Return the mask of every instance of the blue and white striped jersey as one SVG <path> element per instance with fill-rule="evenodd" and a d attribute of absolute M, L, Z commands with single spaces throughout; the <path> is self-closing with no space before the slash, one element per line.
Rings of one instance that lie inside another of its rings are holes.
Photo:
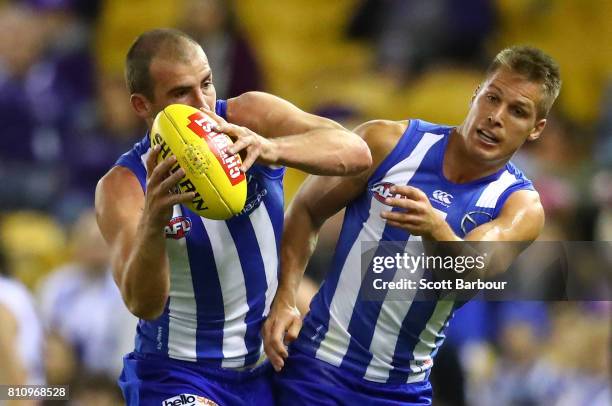
<path fill-rule="evenodd" d="M 182 205 L 174 205 L 172 218 L 166 228 L 167 250 L 170 262 L 170 292 L 163 315 L 153 321 L 139 320 L 136 339 L 136 352 L 181 360 L 202 362 L 226 368 L 239 368 L 256 364 L 262 353 L 261 327 L 277 288 L 278 258 L 283 220 L 283 182 L 284 168 L 274 169 L 254 164 L 247 172 L 248 187 L 246 204 L 242 213 L 226 221 L 212 220 L 200 217 Z M 146 159 L 150 150 L 150 141 L 147 135 L 128 152 L 120 157 L 116 164 L 130 169 L 138 178 L 144 191 L 146 186 Z M 220 99 L 216 105 L 216 113 L 225 118 L 226 102 Z"/>
<path fill-rule="evenodd" d="M 351 371 L 371 381 L 393 383 L 419 382 L 427 379 L 436 353 L 445 338 L 445 330 L 455 308 L 459 306 L 451 301 L 428 301 L 396 300 L 375 301 L 361 300 L 359 292 L 369 289 L 362 284 L 361 263 L 361 243 L 385 241 L 418 241 L 421 237 L 410 235 L 407 231 L 386 225 L 379 213 L 389 208 L 383 202 L 391 185 L 410 185 L 420 189 L 428 196 L 433 207 L 441 213 L 457 235 L 463 236 L 477 226 L 497 217 L 505 201 L 512 192 L 522 189 L 533 189 L 532 183 L 511 163 L 492 175 L 472 182 L 459 184 L 448 181 L 443 174 L 443 158 L 452 128 L 413 119 L 397 144 L 368 181 L 368 188 L 347 207 L 341 232 L 330 272 L 312 303 L 300 334 L 294 345 L 299 350 L 328 363 Z"/>

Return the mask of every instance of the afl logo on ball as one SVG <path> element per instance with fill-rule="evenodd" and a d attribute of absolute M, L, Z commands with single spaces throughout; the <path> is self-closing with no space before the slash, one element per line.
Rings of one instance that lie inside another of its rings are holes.
<path fill-rule="evenodd" d="M 169 222 L 164 228 L 166 238 L 177 239 L 183 238 L 188 234 L 191 229 L 192 224 L 190 219 L 186 217 L 182 216 L 172 218 Z"/>

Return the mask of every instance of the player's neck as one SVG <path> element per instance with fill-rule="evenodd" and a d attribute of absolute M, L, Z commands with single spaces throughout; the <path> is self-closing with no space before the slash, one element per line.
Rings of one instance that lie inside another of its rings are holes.
<path fill-rule="evenodd" d="M 459 127 L 452 130 L 446 149 L 443 162 L 443 173 L 446 179 L 454 183 L 465 183 L 484 178 L 495 173 L 505 166 L 506 161 L 488 162 L 476 159 L 466 150 L 465 142 L 461 133 L 461 128 Z"/>

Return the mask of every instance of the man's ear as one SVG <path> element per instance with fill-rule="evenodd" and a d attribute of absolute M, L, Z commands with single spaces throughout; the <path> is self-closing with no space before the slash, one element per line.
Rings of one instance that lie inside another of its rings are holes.
<path fill-rule="evenodd" d="M 545 127 L 547 120 L 545 119 L 539 119 L 541 120 L 537 121 L 534 127 L 527 138 L 528 141 L 533 141 L 539 138 L 542 132 Z"/>
<path fill-rule="evenodd" d="M 135 93 L 130 96 L 130 102 L 134 111 L 139 118 L 146 120 L 150 115 L 152 106 L 148 99 L 143 94 Z"/>

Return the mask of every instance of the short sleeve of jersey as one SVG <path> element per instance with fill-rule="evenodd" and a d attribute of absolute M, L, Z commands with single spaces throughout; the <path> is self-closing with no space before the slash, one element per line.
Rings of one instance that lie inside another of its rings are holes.
<path fill-rule="evenodd" d="M 493 218 L 497 218 L 506 201 L 512 193 L 521 190 L 529 190 L 534 191 L 536 190 L 531 180 L 527 178 L 517 169 L 512 165 L 512 169 L 514 173 L 518 175 L 518 180 L 504 191 L 500 196 L 496 204 L 495 209 L 493 214 Z"/>
<path fill-rule="evenodd" d="M 147 133 L 141 141 L 135 144 L 131 150 L 121 155 L 115 164 L 115 166 L 121 166 L 125 167 L 134 173 L 142 187 L 144 192 L 146 189 L 146 168 L 145 164 L 150 146 L 149 134 Z"/>

